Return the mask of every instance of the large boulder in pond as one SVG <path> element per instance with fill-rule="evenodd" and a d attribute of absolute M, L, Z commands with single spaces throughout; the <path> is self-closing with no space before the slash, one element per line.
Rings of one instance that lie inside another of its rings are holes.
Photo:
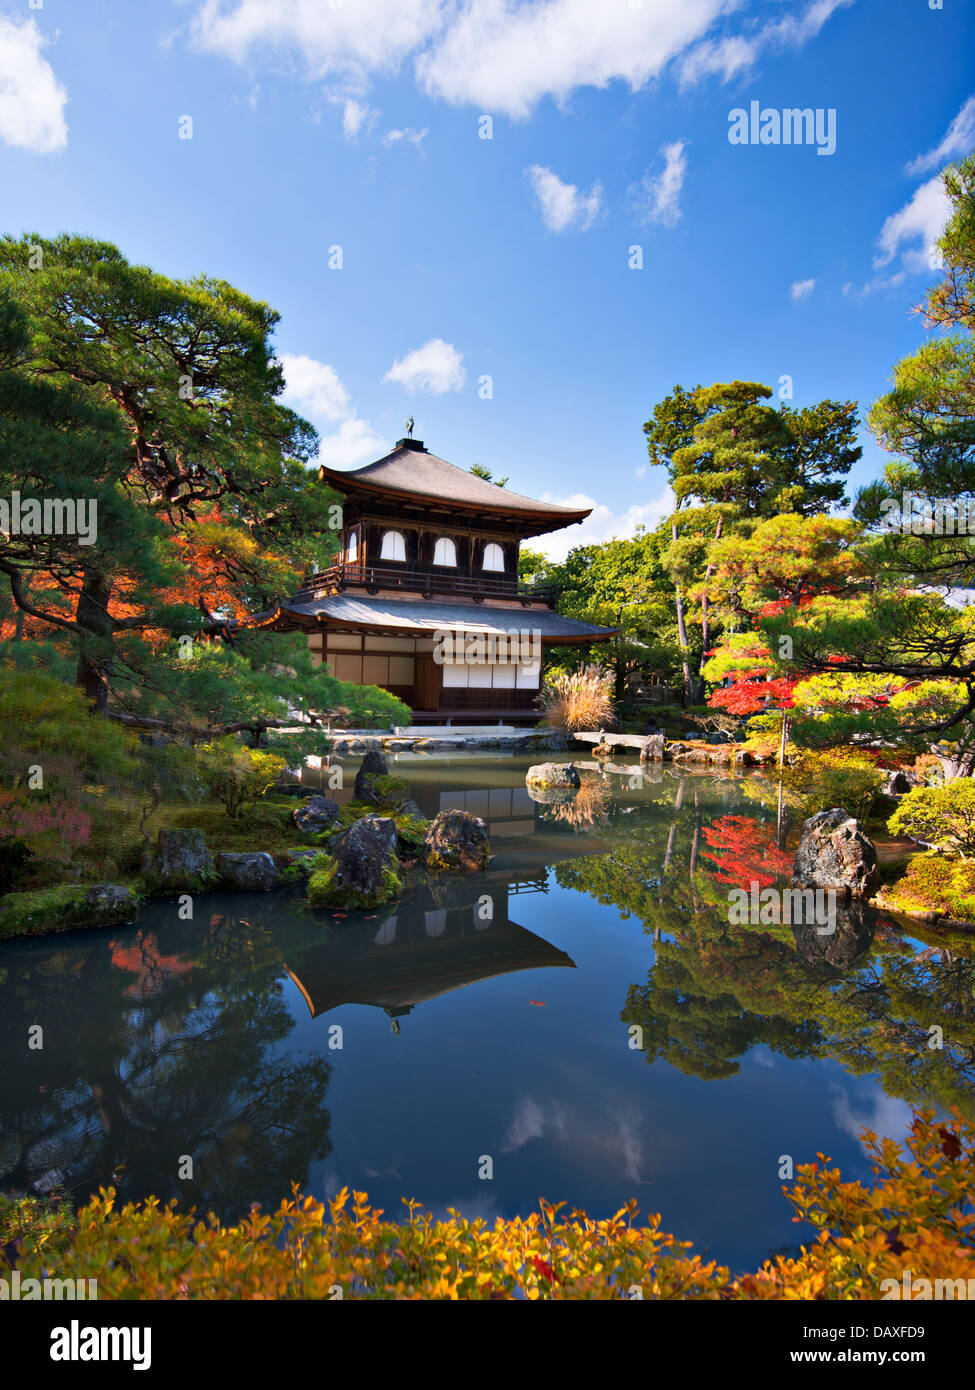
<path fill-rule="evenodd" d="M 526 775 L 526 783 L 528 787 L 535 787 L 565 789 L 578 789 L 582 782 L 578 771 L 572 762 L 567 763 L 544 763 L 530 767 Z"/>
<path fill-rule="evenodd" d="M 804 821 L 794 864 L 794 880 L 801 885 L 822 888 L 833 888 L 845 896 L 860 897 L 870 896 L 879 879 L 876 852 L 872 842 L 861 830 L 857 820 L 842 808 L 834 808 L 819 813 Z"/>
<path fill-rule="evenodd" d="M 149 891 L 158 894 L 203 891 L 214 884 L 217 876 L 212 856 L 206 846 L 203 831 L 196 829 L 159 830 L 155 852 L 143 854 L 141 864 L 142 873 Z"/>
<path fill-rule="evenodd" d="M 472 872 L 486 868 L 489 857 L 489 845 L 486 824 L 484 820 L 465 811 L 453 809 L 441 811 L 430 824 L 426 837 L 424 861 L 429 871 L 438 872 L 454 869 Z"/>
<path fill-rule="evenodd" d="M 266 891 L 276 887 L 279 881 L 278 871 L 271 855 L 265 852 L 218 853 L 216 863 L 222 884 L 233 889 L 245 891 Z"/>
<path fill-rule="evenodd" d="M 386 784 L 378 782 L 377 779 L 389 777 L 389 769 L 385 758 L 382 753 L 374 749 L 369 749 L 365 754 L 356 775 L 354 785 L 354 799 L 359 802 L 370 804 L 377 804 L 384 799 Z"/>
<path fill-rule="evenodd" d="M 293 811 L 292 820 L 301 832 L 308 835 L 324 833 L 337 827 L 339 820 L 340 808 L 337 802 L 331 798 L 316 794 L 310 797 Z"/>
<path fill-rule="evenodd" d="M 396 856 L 397 828 L 391 817 L 367 816 L 357 821 L 333 843 L 334 858 L 323 868 L 316 870 L 309 876 L 307 890 L 308 900 L 312 905 L 353 910 L 364 910 L 376 907 L 400 895 L 402 888 L 398 860 Z"/>

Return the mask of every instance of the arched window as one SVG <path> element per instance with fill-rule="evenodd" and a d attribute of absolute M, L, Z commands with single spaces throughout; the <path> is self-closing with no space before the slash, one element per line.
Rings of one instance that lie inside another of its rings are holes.
<path fill-rule="evenodd" d="M 380 559 L 387 560 L 405 562 L 406 556 L 405 539 L 399 531 L 386 531 L 383 535 L 382 539 Z"/>
<path fill-rule="evenodd" d="M 347 549 L 347 555 L 348 563 L 353 564 L 357 563 L 358 553 L 358 541 L 357 532 L 353 530 L 349 533 Z"/>
<path fill-rule="evenodd" d="M 456 567 L 457 563 L 455 542 L 451 539 L 441 537 L 436 542 L 433 560 L 433 565 Z"/>
<path fill-rule="evenodd" d="M 483 558 L 483 570 L 488 571 L 503 572 L 505 567 L 502 547 L 496 543 L 489 543 L 485 548 Z"/>

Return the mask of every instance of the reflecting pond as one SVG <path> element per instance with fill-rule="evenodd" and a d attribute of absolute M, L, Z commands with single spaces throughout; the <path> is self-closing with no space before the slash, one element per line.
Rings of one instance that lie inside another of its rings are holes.
<path fill-rule="evenodd" d="M 975 1109 L 975 939 L 906 927 L 868 908 L 842 913 L 832 936 L 802 925 L 731 925 L 727 898 L 734 885 L 786 883 L 792 854 L 773 784 L 758 777 L 655 769 L 644 777 L 591 771 L 571 803 L 535 802 L 524 787 L 529 757 L 501 755 L 391 759 L 425 814 L 460 806 L 488 820 L 493 859 L 484 876 L 445 881 L 388 910 L 344 917 L 306 910 L 294 891 L 197 897 L 193 921 L 179 920 L 176 901 L 150 903 L 132 928 L 69 934 L 0 945 L 0 1187 L 8 1191 L 57 1182 L 78 1198 L 112 1181 L 125 1199 L 156 1193 L 235 1217 L 254 1200 L 273 1207 L 295 1181 L 320 1197 L 353 1185 L 395 1217 L 411 1195 L 439 1213 L 451 1206 L 490 1218 L 529 1212 L 541 1196 L 607 1216 L 634 1195 L 642 1212 L 661 1211 L 665 1228 L 738 1269 L 802 1239 L 780 1187 L 779 1163 L 827 1153 L 852 1177 L 870 1178 L 859 1130 L 904 1136 L 912 1103 Z M 43 1027 L 43 1049 L 28 1049 L 28 1029 Z M 943 1028 L 943 1047 L 930 1047 L 932 1026 Z"/>

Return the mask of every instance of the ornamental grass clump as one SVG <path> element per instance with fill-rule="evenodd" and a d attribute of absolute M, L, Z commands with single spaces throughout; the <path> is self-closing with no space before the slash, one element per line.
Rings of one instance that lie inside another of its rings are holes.
<path fill-rule="evenodd" d="M 600 730 L 615 719 L 615 711 L 612 695 L 612 674 L 606 669 L 594 663 L 571 671 L 548 676 L 536 701 L 542 712 L 542 724 L 569 732 Z"/>

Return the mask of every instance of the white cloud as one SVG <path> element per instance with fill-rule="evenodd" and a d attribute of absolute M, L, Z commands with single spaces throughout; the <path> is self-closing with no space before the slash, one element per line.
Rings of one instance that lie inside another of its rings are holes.
<path fill-rule="evenodd" d="M 516 1105 L 502 1149 L 503 1153 L 514 1152 L 533 1140 L 542 1138 L 547 1130 L 564 1135 L 566 1128 L 566 1114 L 557 1102 L 549 1102 L 544 1110 L 530 1097 L 523 1097 Z"/>
<path fill-rule="evenodd" d="M 317 461 L 335 468 L 351 467 L 380 458 L 388 452 L 389 446 L 385 440 L 374 433 L 368 421 L 353 416 L 342 421 L 337 432 L 322 436 Z"/>
<path fill-rule="evenodd" d="M 913 1121 L 912 1109 L 905 1101 L 886 1095 L 880 1086 L 870 1082 L 861 1089 L 861 1094 L 855 1097 L 839 1085 L 831 1088 L 834 1121 L 839 1129 L 859 1141 L 863 1130 L 868 1129 L 880 1136 L 903 1142 L 908 1135 Z"/>
<path fill-rule="evenodd" d="M 457 0 L 358 0 L 333 7 L 324 0 L 202 0 L 189 29 L 195 45 L 238 62 L 297 60 L 307 78 L 338 77 L 360 91 L 373 74 L 394 71 L 413 54 L 417 82 L 429 96 L 522 120 L 546 96 L 564 104 L 578 87 L 603 88 L 619 80 L 638 90 L 684 55 L 683 81 L 693 81 L 711 72 L 727 78 L 749 66 L 762 47 L 799 45 L 816 36 L 829 16 L 854 0 L 812 0 L 802 12 L 745 32 L 712 37 L 714 25 L 745 6 L 745 0 L 651 0 L 631 5 L 622 0 L 597 5 L 591 0 L 485 0 L 462 4 Z"/>
<path fill-rule="evenodd" d="M 584 231 L 590 227 L 598 214 L 602 204 L 602 187 L 596 182 L 588 194 L 582 194 L 575 185 L 565 183 L 549 168 L 533 164 L 526 171 L 540 204 L 543 220 L 549 229 L 557 233 L 573 228 Z"/>
<path fill-rule="evenodd" d="M 686 173 L 685 141 L 677 141 L 660 148 L 666 162 L 662 172 L 653 177 L 648 170 L 637 189 L 631 189 L 642 221 L 659 223 L 668 227 L 676 225 L 682 215 L 679 200 Z"/>
<path fill-rule="evenodd" d="M 932 253 L 952 213 L 952 204 L 945 190 L 940 167 L 954 156 L 966 155 L 975 147 L 975 95 L 962 105 L 939 144 L 916 158 L 907 167 L 908 174 L 917 175 L 939 166 L 939 172 L 916 188 L 908 202 L 885 220 L 877 241 L 877 250 L 873 264 L 879 271 L 900 256 L 900 269 L 886 277 L 876 277 L 864 287 L 863 294 L 899 284 L 907 273 L 925 273 L 935 268 L 932 264 Z"/>
<path fill-rule="evenodd" d="M 878 239 L 878 252 L 874 259 L 875 268 L 885 267 L 899 254 L 907 271 L 922 272 L 930 269 L 929 257 L 951 214 L 951 205 L 939 173 L 918 188 L 906 205 L 886 219 Z"/>
<path fill-rule="evenodd" d="M 433 394 L 443 394 L 452 390 L 459 391 L 463 386 L 466 374 L 463 365 L 463 355 L 451 344 L 440 338 L 434 338 L 396 361 L 386 374 L 384 380 L 399 383 L 411 394 L 422 392 Z"/>
<path fill-rule="evenodd" d="M 322 435 L 317 460 L 332 467 L 348 467 L 380 457 L 387 451 L 386 441 L 374 434 L 368 421 L 359 418 L 351 403 L 349 395 L 333 367 L 308 356 L 283 354 L 280 359 L 285 377 L 284 402 L 300 413 L 307 415 L 316 426 L 324 422 L 338 425 L 337 432 Z"/>
<path fill-rule="evenodd" d="M 0 138 L 9 145 L 41 153 L 50 153 L 64 148 L 68 142 L 64 111 L 68 98 L 66 90 L 58 81 L 50 65 L 42 55 L 45 39 L 33 19 L 20 22 L 0 17 Z"/>
<path fill-rule="evenodd" d="M 790 288 L 790 294 L 792 299 L 797 301 L 807 298 L 811 295 L 816 283 L 816 278 L 807 278 L 809 279 L 800 280 L 793 282 Z"/>
<path fill-rule="evenodd" d="M 681 63 L 680 78 L 682 86 L 690 85 L 708 75 L 719 75 L 724 82 L 753 67 L 762 51 L 802 46 L 816 37 L 833 14 L 853 4 L 856 0 L 813 0 L 800 15 L 789 14 L 756 30 L 747 36 L 730 36 L 717 40 L 706 40 L 693 47 Z"/>
<path fill-rule="evenodd" d="M 345 418 L 350 414 L 350 397 L 334 368 L 308 356 L 283 354 L 280 359 L 284 371 L 286 386 L 283 398 L 297 409 L 305 410 L 315 418 L 333 421 Z"/>
<path fill-rule="evenodd" d="M 378 113 L 366 104 L 353 98 L 349 98 L 344 100 L 343 111 L 343 133 L 347 139 L 351 140 L 356 138 L 366 123 L 372 121 Z"/>
<path fill-rule="evenodd" d="M 372 72 L 393 71 L 408 53 L 425 42 L 440 26 L 444 0 L 361 0 L 333 7 L 325 0 L 204 0 L 191 25 L 191 37 L 196 46 L 245 65 L 255 57 L 285 58 L 297 52 L 311 80 L 334 74 L 362 82 Z"/>
<path fill-rule="evenodd" d="M 639 524 L 652 531 L 674 508 L 674 498 L 669 488 L 665 487 L 659 494 L 648 502 L 631 504 L 624 512 L 615 513 L 607 506 L 596 503 L 594 499 L 583 493 L 561 496 L 543 492 L 540 500 L 579 509 L 592 508 L 591 514 L 585 521 L 533 541 L 531 547 L 541 551 L 554 561 L 563 561 L 570 549 L 615 538 L 626 539 L 633 537 Z"/>
<path fill-rule="evenodd" d="M 751 67 L 755 60 L 756 52 L 754 43 L 737 35 L 720 40 L 709 40 L 695 46 L 682 62 L 680 70 L 681 86 L 691 85 L 709 75 L 719 75 L 724 83 L 740 72 Z"/>
<path fill-rule="evenodd" d="M 668 62 L 705 34 L 726 7 L 725 0 L 649 0 L 635 8 L 623 3 L 594 5 L 591 0 L 545 0 L 528 6 L 511 0 L 484 0 L 461 11 L 433 50 L 419 57 L 417 75 L 427 92 L 455 104 L 471 103 L 486 111 L 499 111 L 519 120 L 527 117 L 538 100 L 550 96 L 563 103 L 578 86 L 606 87 L 613 80 L 623 80 L 636 90 L 662 71 Z"/>
<path fill-rule="evenodd" d="M 931 150 L 919 156 L 908 165 L 906 173 L 916 176 L 923 174 L 934 168 L 939 168 L 956 156 L 964 157 L 975 148 L 975 94 L 967 99 L 954 118 L 941 142 Z"/>
<path fill-rule="evenodd" d="M 813 0 L 799 17 L 792 13 L 768 28 L 767 34 L 770 41 L 799 46 L 816 37 L 832 15 L 839 10 L 849 8 L 856 0 Z"/>
<path fill-rule="evenodd" d="M 423 140 L 428 133 L 428 127 L 418 131 L 412 128 L 394 129 L 387 131 L 383 138 L 383 143 L 388 146 L 403 142 L 412 143 L 415 147 L 419 148 Z"/>

